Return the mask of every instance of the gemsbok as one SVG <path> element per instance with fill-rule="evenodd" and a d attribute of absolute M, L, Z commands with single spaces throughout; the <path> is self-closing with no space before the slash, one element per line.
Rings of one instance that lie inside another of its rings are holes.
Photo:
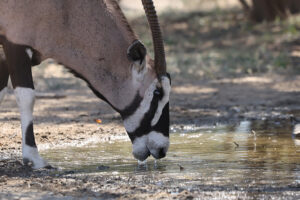
<path fill-rule="evenodd" d="M 51 167 L 39 154 L 34 136 L 33 125 L 33 108 L 35 96 L 31 67 L 38 64 L 46 58 L 52 58 L 69 69 L 77 76 L 85 80 L 94 93 L 113 107 L 121 115 L 126 130 L 132 143 L 132 152 L 135 158 L 142 161 L 151 155 L 157 159 L 165 157 L 169 146 L 169 96 L 171 88 L 171 82 L 170 77 L 166 71 L 166 65 L 163 41 L 159 24 L 152 0 L 142 0 L 145 11 L 152 34 L 154 49 L 154 62 L 148 55 L 145 47 L 138 39 L 115 0 L 45 0 L 41 1 L 33 0 L 1 0 L 0 5 L 0 43 L 3 47 L 5 59 L 0 62 L 0 102 L 3 97 L 7 88 L 8 77 L 10 76 L 21 117 L 22 143 L 22 155 L 24 165 L 31 164 L 33 168 Z"/>

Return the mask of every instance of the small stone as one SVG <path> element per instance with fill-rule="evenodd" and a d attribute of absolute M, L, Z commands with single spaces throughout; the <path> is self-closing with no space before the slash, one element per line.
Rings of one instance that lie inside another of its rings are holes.
<path fill-rule="evenodd" d="M 99 170 L 103 170 L 101 171 L 107 170 L 111 167 L 108 166 L 101 165 L 96 168 Z"/>

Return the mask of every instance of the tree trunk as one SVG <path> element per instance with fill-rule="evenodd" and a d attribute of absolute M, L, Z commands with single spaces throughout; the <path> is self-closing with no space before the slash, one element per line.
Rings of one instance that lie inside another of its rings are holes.
<path fill-rule="evenodd" d="M 276 19 L 278 17 L 282 19 L 288 18 L 289 14 L 294 14 L 300 12 L 300 0 L 252 0 L 252 8 L 248 5 L 246 0 L 239 0 L 245 11 L 248 15 L 250 12 L 250 19 L 256 22 L 268 21 L 272 21 Z"/>
<path fill-rule="evenodd" d="M 288 7 L 288 1 L 286 0 L 252 0 L 253 3 L 252 7 L 251 16 L 252 20 L 259 22 L 261 22 L 265 20 L 268 21 L 272 21 L 276 19 L 276 17 L 278 17 L 282 19 L 285 19 L 288 15 L 287 9 Z"/>
<path fill-rule="evenodd" d="M 288 0 L 289 2 L 289 6 L 288 4 L 290 12 L 291 14 L 295 14 L 300 12 L 300 0 Z"/>

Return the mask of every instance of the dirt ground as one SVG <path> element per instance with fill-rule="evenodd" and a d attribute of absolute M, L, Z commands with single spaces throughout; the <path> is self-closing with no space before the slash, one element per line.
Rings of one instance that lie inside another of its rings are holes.
<path fill-rule="evenodd" d="M 269 24 L 267 30 L 261 25 L 256 26 L 250 25 L 241 20 L 240 14 L 223 13 L 219 10 L 207 13 L 199 12 L 193 4 L 183 0 L 182 3 L 172 3 L 172 9 L 161 17 L 166 40 L 167 59 L 170 71 L 173 77 L 170 104 L 171 129 L 181 130 L 187 125 L 194 125 L 235 124 L 242 120 L 287 119 L 300 117 L 300 73 L 280 73 L 284 71 L 291 72 L 290 67 L 299 66 L 299 46 L 297 20 L 286 24 Z M 125 176 L 115 173 L 106 174 L 102 173 L 82 174 L 71 171 L 43 170 L 33 170 L 28 167 L 24 167 L 21 162 L 21 135 L 19 114 L 11 86 L 8 93 L 0 107 L 0 199 L 141 199 L 191 199 L 195 198 L 204 199 L 235 199 L 239 197 L 243 198 L 243 191 L 237 190 L 227 191 L 221 188 L 218 192 L 201 188 L 191 191 L 172 185 L 174 181 L 187 183 L 190 181 L 183 178 L 179 180 L 159 172 L 144 174 L 129 174 Z M 33 67 L 34 78 L 37 95 L 34 114 L 34 125 L 36 141 L 40 150 L 70 146 L 80 146 L 127 138 L 120 116 L 104 102 L 98 99 L 82 81 L 75 78 L 63 68 L 54 64 Z M 128 15 L 133 16 L 131 20 L 134 28 L 142 27 L 137 31 L 147 46 L 151 44 L 148 28 L 142 25 L 145 21 L 134 17 L 135 6 L 128 6 L 132 0 L 121 0 Z M 271 73 L 266 69 L 279 67 L 279 73 Z M 193 11 L 176 15 L 171 12 L 177 10 Z M 225 7 L 230 0 L 220 3 L 218 9 Z M 161 3 L 167 11 L 169 3 Z M 206 182 L 200 177 L 196 177 L 197 181 Z M 96 123 L 95 119 L 101 119 L 102 123 Z M 158 13 L 163 13 L 164 9 L 160 8 Z"/>
<path fill-rule="evenodd" d="M 20 157 L 21 137 L 19 115 L 11 88 L 0 108 L 0 147 L 1 151 L 0 172 L 0 199 L 74 199 L 120 198 L 153 199 L 180 198 L 184 199 L 193 197 L 210 198 L 212 194 L 201 190 L 191 192 L 178 188 L 172 188 L 168 183 L 174 181 L 172 178 L 161 173 L 154 173 L 150 175 L 140 174 L 121 176 L 117 174 L 102 174 L 82 175 L 71 172 L 42 170 L 32 170 L 22 165 Z M 191 80 L 176 78 L 173 82 L 171 100 L 171 127 L 181 129 L 186 125 L 202 125 L 222 123 L 236 123 L 243 119 L 285 119 L 294 116 L 299 117 L 294 111 L 300 110 L 300 76 L 263 75 L 265 76 L 249 76 L 237 78 L 228 78 L 208 80 Z M 50 64 L 42 70 L 34 69 L 34 73 L 36 77 L 37 97 L 34 114 L 35 118 L 35 133 L 38 146 L 41 150 L 48 148 L 56 148 L 69 145 L 77 146 L 108 141 L 126 137 L 120 116 L 106 104 L 93 95 L 83 82 L 74 78 L 61 67 Z M 95 119 L 102 119 L 102 124 L 95 123 Z M 51 73 L 43 80 L 39 78 Z M 236 198 L 236 193 L 232 194 Z"/>

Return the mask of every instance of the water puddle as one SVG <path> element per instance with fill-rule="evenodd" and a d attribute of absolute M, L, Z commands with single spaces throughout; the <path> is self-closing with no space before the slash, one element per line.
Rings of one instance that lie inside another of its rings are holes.
<path fill-rule="evenodd" d="M 187 180 L 202 182 L 207 180 L 206 184 L 226 184 L 232 186 L 238 185 L 239 187 L 259 184 L 282 185 L 300 184 L 300 138 L 292 134 L 295 126 L 288 121 L 265 121 L 243 121 L 236 125 L 219 125 L 212 127 L 203 127 L 187 126 L 172 130 L 176 133 L 171 133 L 171 144 L 167 157 L 159 161 L 155 162 L 153 158 L 148 159 L 147 164 L 139 166 L 131 153 L 131 143 L 127 141 L 117 141 L 82 147 L 76 147 L 60 149 L 49 149 L 42 152 L 42 154 L 52 165 L 57 166 L 65 170 L 72 170 L 85 173 L 116 173 L 120 174 L 139 173 L 148 173 L 157 172 L 180 179 L 184 179 L 188 186 Z"/>

